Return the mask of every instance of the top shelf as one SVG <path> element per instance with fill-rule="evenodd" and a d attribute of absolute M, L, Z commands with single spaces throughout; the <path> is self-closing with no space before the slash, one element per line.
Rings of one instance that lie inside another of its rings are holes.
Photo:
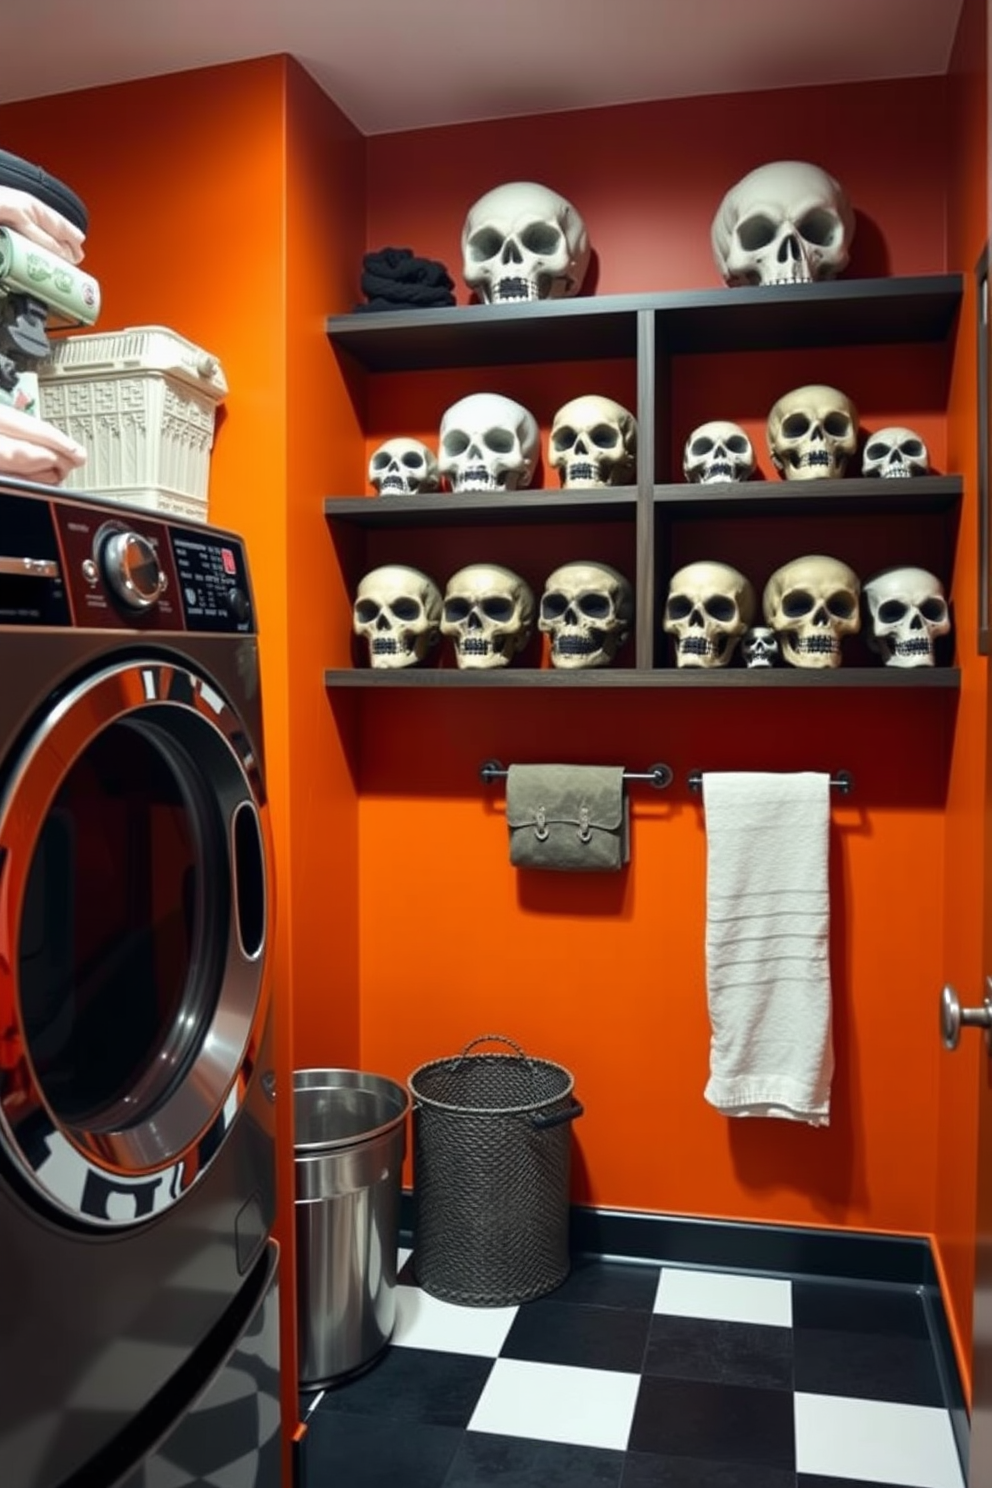
<path fill-rule="evenodd" d="M 325 325 L 330 342 L 371 372 L 392 372 L 474 366 L 633 357 L 637 351 L 640 314 L 652 315 L 659 352 L 717 352 L 787 349 L 824 345 L 862 345 L 944 341 L 953 329 L 963 289 L 961 274 L 834 281 L 813 284 L 594 297 L 509 305 L 470 305 L 423 311 L 373 312 L 329 317 Z"/>

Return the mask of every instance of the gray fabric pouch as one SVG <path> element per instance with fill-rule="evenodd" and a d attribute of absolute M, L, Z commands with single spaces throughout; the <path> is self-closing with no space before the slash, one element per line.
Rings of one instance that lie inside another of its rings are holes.
<path fill-rule="evenodd" d="M 507 773 L 506 809 L 510 846 L 510 861 L 516 867 L 568 871 L 618 871 L 629 861 L 629 807 L 623 786 L 623 767 L 554 765 L 510 766 Z"/>

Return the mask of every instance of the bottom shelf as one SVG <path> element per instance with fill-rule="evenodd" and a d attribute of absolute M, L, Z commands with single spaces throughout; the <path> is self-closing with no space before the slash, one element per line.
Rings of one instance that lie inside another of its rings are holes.
<path fill-rule="evenodd" d="M 548 669 L 504 669 L 468 671 L 441 668 L 373 669 L 350 668 L 325 670 L 324 683 L 327 689 L 425 689 L 440 688 L 469 689 L 576 689 L 593 688 L 650 689 L 664 688 L 713 690 L 732 689 L 765 690 L 811 688 L 921 689 L 956 692 L 960 689 L 961 674 L 959 668 L 842 668 L 806 671 L 794 668 L 752 669 L 659 669 L 607 668 L 571 671 Z"/>

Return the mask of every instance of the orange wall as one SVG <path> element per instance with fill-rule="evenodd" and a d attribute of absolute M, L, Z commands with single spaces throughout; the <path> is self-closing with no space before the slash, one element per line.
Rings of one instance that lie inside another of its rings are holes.
<path fill-rule="evenodd" d="M 576 1126 L 575 1199 L 599 1204 L 724 1217 L 920 1232 L 933 1228 L 938 1064 L 933 1011 L 945 964 L 940 904 L 919 912 L 928 891 L 906 883 L 906 864 L 924 864 L 928 886 L 943 882 L 945 797 L 955 708 L 944 699 L 899 695 L 793 695 L 611 693 L 608 709 L 588 695 L 365 695 L 362 706 L 360 769 L 360 1002 L 362 1064 L 397 1077 L 493 1028 L 571 1069 L 587 1113 Z M 939 272 L 945 269 L 946 84 L 934 79 L 644 105 L 380 137 L 369 140 L 368 246 L 403 245 L 446 263 L 460 284 L 460 229 L 469 205 L 490 186 L 515 176 L 547 181 L 573 200 L 588 222 L 602 293 L 716 286 L 708 226 L 724 191 L 750 167 L 788 152 L 821 162 L 847 186 L 859 216 L 850 276 Z M 838 1064 L 828 1132 L 772 1121 L 727 1122 L 703 1102 L 709 1043 L 704 961 L 705 836 L 699 802 L 685 790 L 685 772 L 693 768 L 852 769 L 857 794 L 834 807 L 832 839 L 833 969 Z M 635 789 L 632 868 L 619 880 L 518 876 L 509 865 L 500 791 L 480 786 L 477 766 L 493 754 L 505 762 L 555 759 L 673 765 L 678 785 L 661 796 Z M 854 397 L 869 428 L 887 419 L 925 423 L 938 468 L 947 468 L 944 360 L 875 352 L 809 353 L 767 359 L 686 359 L 678 369 L 672 440 L 678 450 L 693 420 L 742 414 L 759 434 L 773 397 L 802 381 L 835 381 Z M 433 432 L 456 392 L 488 385 L 528 403 L 546 429 L 562 394 L 597 390 L 574 368 L 480 370 L 422 379 L 382 379 L 370 395 L 370 442 L 390 432 Z M 521 557 L 541 584 L 541 544 L 570 539 L 499 532 L 471 538 L 478 558 Z M 415 535 L 406 551 L 443 582 L 464 540 Z M 571 533 L 577 547 L 613 538 Z"/>

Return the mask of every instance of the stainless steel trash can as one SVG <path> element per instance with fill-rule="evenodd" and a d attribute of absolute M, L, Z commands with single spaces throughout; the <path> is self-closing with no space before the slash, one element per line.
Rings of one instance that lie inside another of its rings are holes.
<path fill-rule="evenodd" d="M 294 1072 L 294 1141 L 299 1379 L 304 1387 L 336 1381 L 370 1364 L 387 1345 L 394 1328 L 401 1181 L 410 1098 L 404 1087 L 382 1076 L 344 1069 L 307 1069 Z"/>

